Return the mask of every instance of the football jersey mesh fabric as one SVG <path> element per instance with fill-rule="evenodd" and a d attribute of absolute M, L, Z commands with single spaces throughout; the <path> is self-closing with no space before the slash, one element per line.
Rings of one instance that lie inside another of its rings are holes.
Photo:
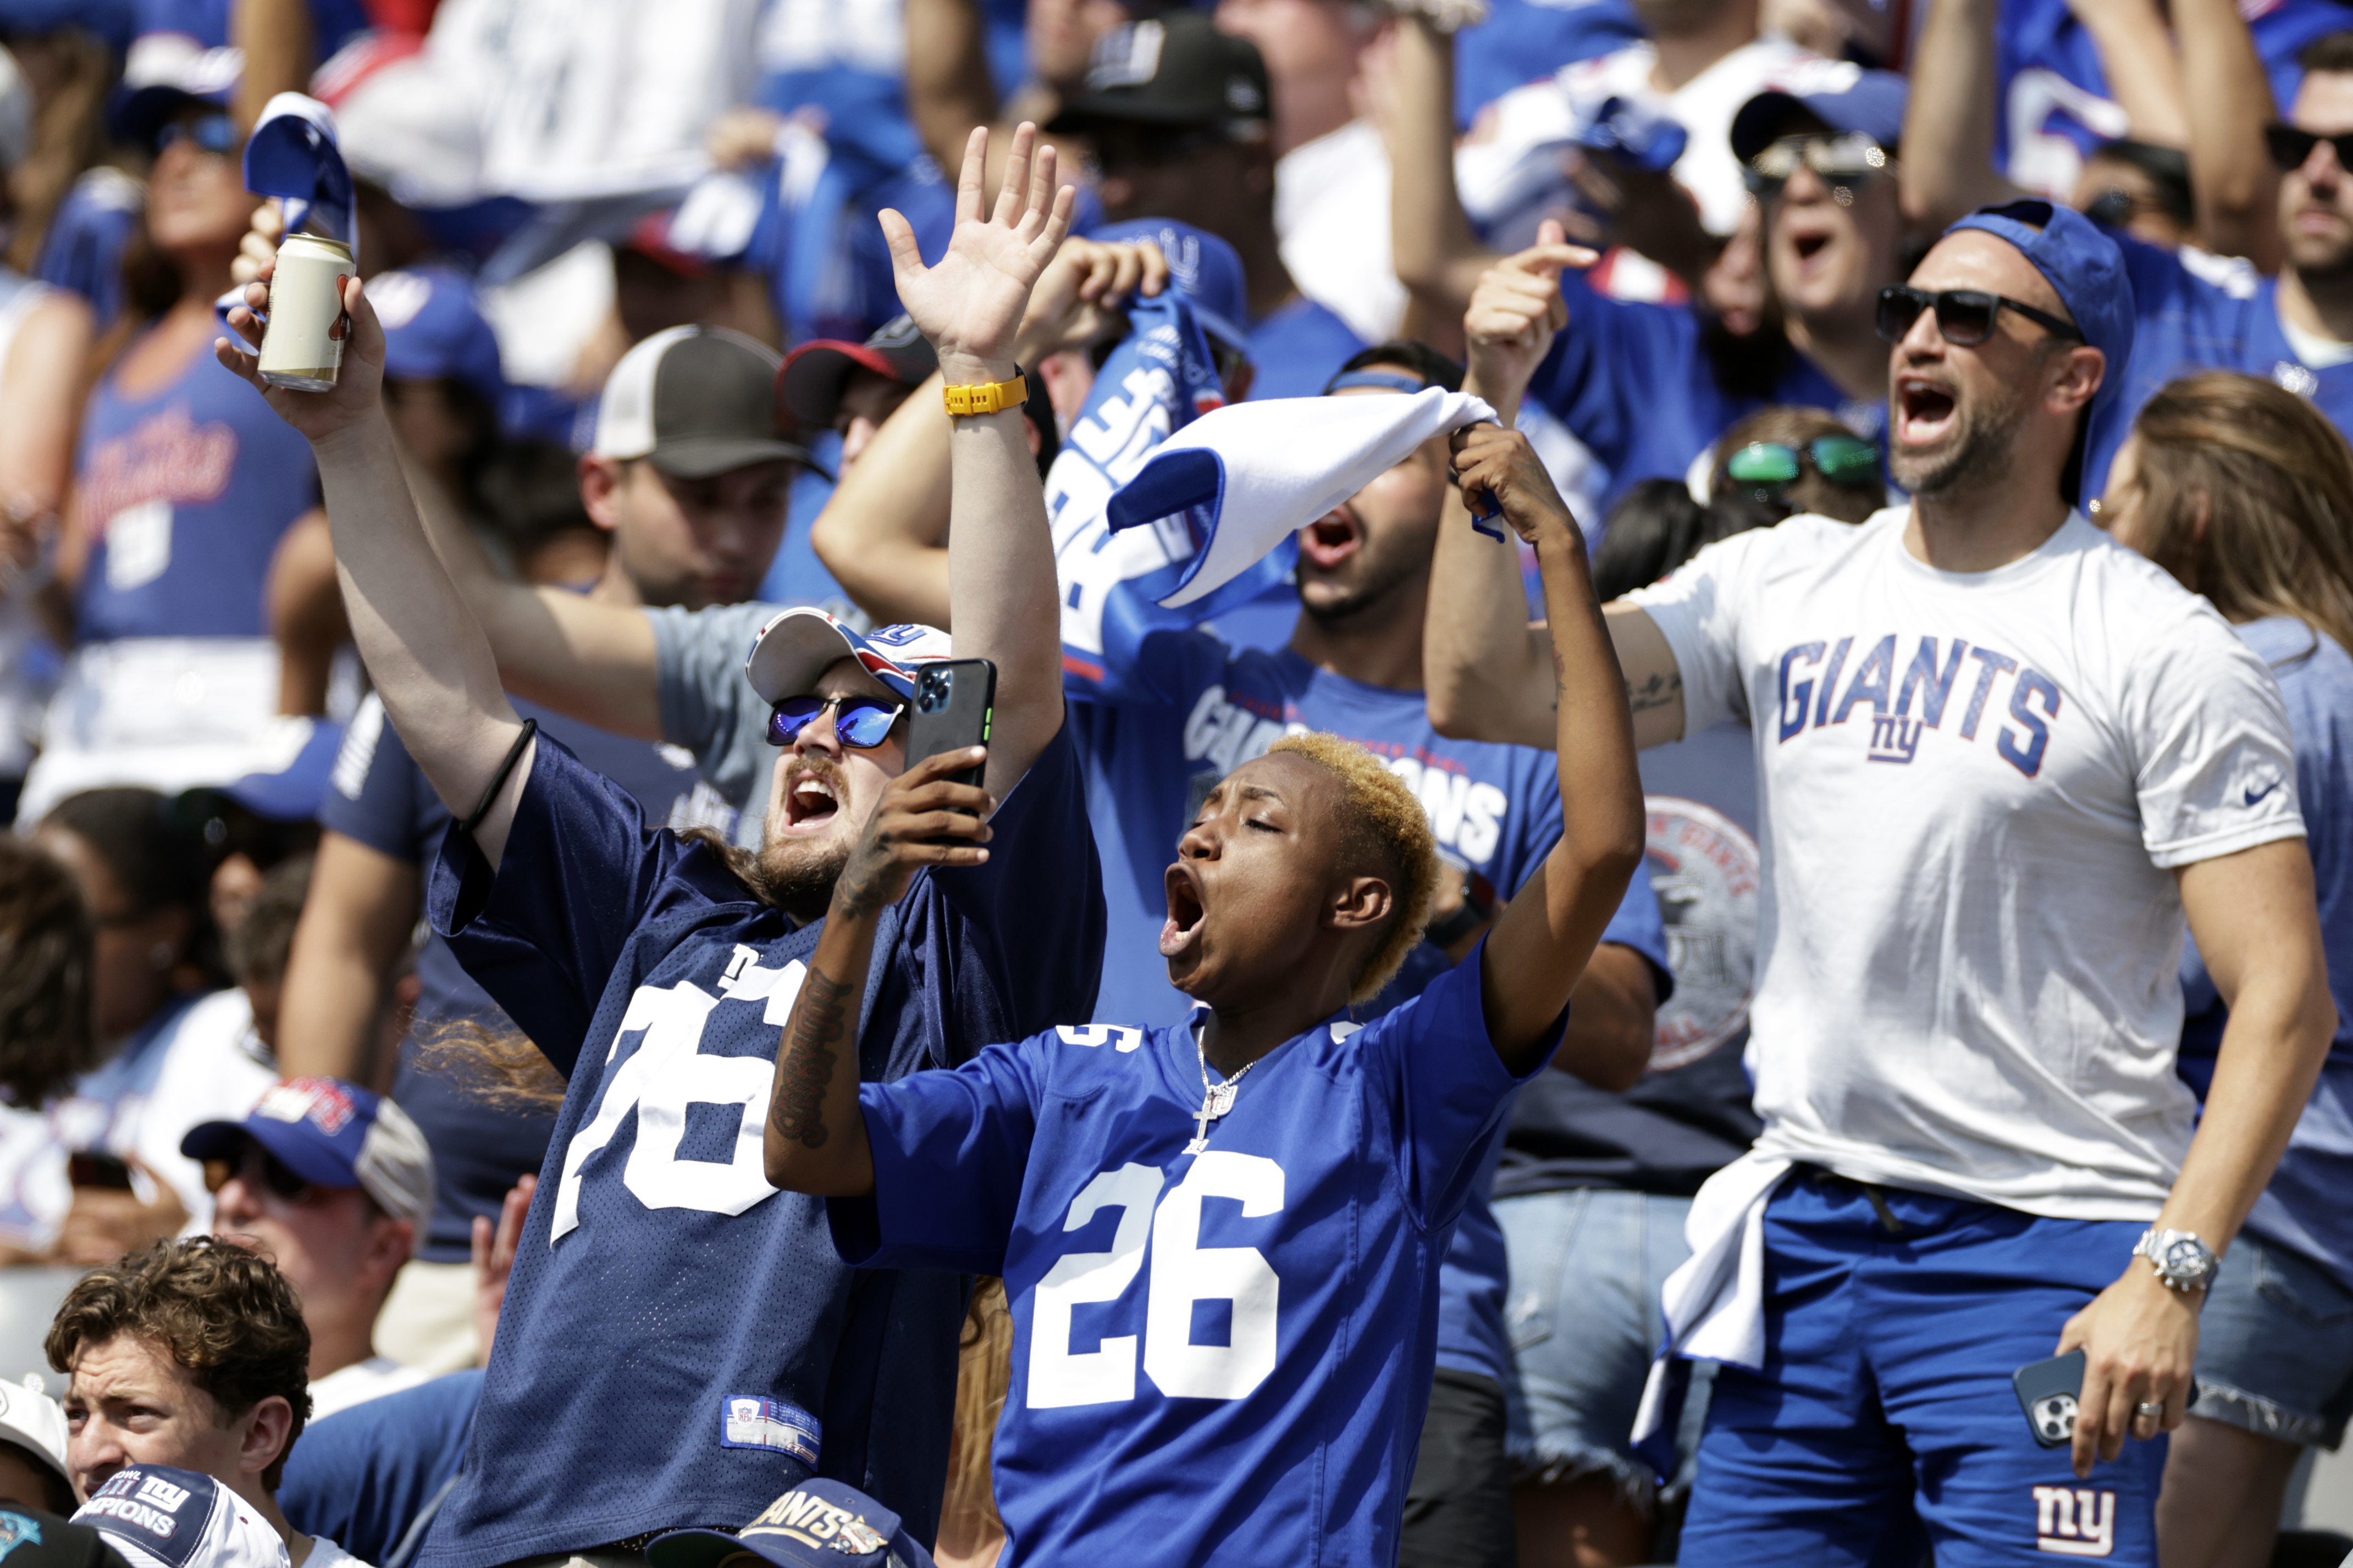
<path fill-rule="evenodd" d="M 2170 868 L 2303 833 L 2287 721 L 2271 674 L 2211 608 L 2076 515 L 2030 556 L 1983 574 L 1944 574 L 1914 558 L 1903 542 L 1909 510 L 1895 507 L 1858 527 L 1807 516 L 1714 545 L 1663 582 L 1633 595 L 1666 636 L 1683 679 L 1687 730 L 1746 718 L 1757 752 L 1764 878 L 1751 1046 L 1763 1154 L 1812 1163 L 1854 1179 L 1923 1189 L 2068 1219 L 2153 1219 L 2189 1143 L 2194 1103 L 2172 1071 L 2183 1013 L 2176 965 L 2187 928 Z"/>
<path fill-rule="evenodd" d="M 1395 1560 L 1399 1511 L 1432 1379 L 1440 1259 L 1515 1086 L 1487 1037 L 1479 993 L 1483 948 L 1413 1000 L 1363 1028 L 1322 1024 L 1261 1058 L 1198 1155 L 1185 1153 L 1202 1097 L 1192 1028 L 1067 1027 L 991 1048 L 959 1069 L 860 1088 L 876 1172 L 876 1194 L 829 1205 L 842 1254 L 866 1264 L 1002 1273 L 1015 1321 L 1011 1384 L 994 1447 L 998 1504 L 1009 1538 L 1003 1564 L 1151 1562 L 1380 1563 Z"/>
<path fill-rule="evenodd" d="M 780 1032 L 819 933 L 752 900 L 711 848 L 644 829 L 633 800 L 543 738 L 495 879 L 469 841 L 451 835 L 432 871 L 429 913 L 472 974 L 571 1081 L 522 1238 L 465 1468 L 418 1560 L 428 1568 L 476 1568 L 608 1543 L 660 1528 L 741 1524 L 813 1468 L 876 1496 L 930 1538 L 942 1493 L 966 1284 L 952 1273 L 850 1273 L 833 1253 L 820 1202 L 766 1184 L 760 1143 Z M 918 872 L 885 921 L 867 989 L 860 1071 L 875 1081 L 965 1059 L 990 1040 L 1020 1036 L 1092 1007 L 1103 929 L 1100 881 L 1068 733 L 1052 741 L 996 815 L 991 862 L 977 868 Z"/>

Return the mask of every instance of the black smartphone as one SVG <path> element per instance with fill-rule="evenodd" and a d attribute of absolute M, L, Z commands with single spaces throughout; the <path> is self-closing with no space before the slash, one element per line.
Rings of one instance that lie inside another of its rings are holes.
<path fill-rule="evenodd" d="M 2044 1448 L 2064 1447 L 2072 1442 L 2086 1363 L 2085 1352 L 2079 1349 L 2019 1369 L 2013 1375 L 2013 1386 L 2035 1441 Z"/>
<path fill-rule="evenodd" d="M 125 1160 L 114 1154 L 95 1151 L 81 1151 L 69 1153 L 68 1169 L 71 1186 L 122 1191 L 132 1190 L 132 1173 Z"/>
<path fill-rule="evenodd" d="M 913 708 L 909 728 L 908 763 L 911 767 L 933 756 L 989 742 L 997 668 L 985 658 L 935 661 L 920 665 L 916 669 Z M 985 770 L 976 766 L 947 775 L 953 783 L 981 785 Z"/>

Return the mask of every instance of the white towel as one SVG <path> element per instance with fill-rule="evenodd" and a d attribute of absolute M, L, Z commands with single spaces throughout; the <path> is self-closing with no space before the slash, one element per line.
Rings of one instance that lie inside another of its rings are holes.
<path fill-rule="evenodd" d="M 1169 437 L 1138 472 L 1111 498 L 1106 512 L 1111 529 L 1123 530 L 1179 517 L 1195 542 L 1195 552 L 1175 588 L 1157 602 L 1170 609 L 1195 603 L 1241 574 L 1301 529 L 1321 518 L 1430 438 L 1496 417 L 1492 408 L 1478 397 L 1433 387 L 1408 395 L 1314 397 L 1245 403 L 1211 411 Z"/>
<path fill-rule="evenodd" d="M 1765 1352 L 1765 1261 L 1762 1228 L 1767 1203 L 1794 1163 L 1788 1159 L 1752 1151 L 1713 1174 L 1694 1197 L 1684 1228 L 1693 1255 L 1672 1273 L 1662 1288 L 1662 1300 L 1668 1339 L 1650 1371 L 1632 1436 L 1638 1447 L 1671 1429 L 1669 1363 L 1676 1357 L 1726 1363 L 1753 1371 L 1761 1370 Z"/>

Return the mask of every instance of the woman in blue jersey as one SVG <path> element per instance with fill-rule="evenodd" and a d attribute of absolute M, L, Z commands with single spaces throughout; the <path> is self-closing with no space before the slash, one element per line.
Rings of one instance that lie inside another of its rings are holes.
<path fill-rule="evenodd" d="M 51 705 L 43 753 L 28 774 L 18 818 L 29 824 L 63 795 L 97 784 L 141 784 L 167 791 L 228 781 L 253 768 L 253 745 L 281 709 L 279 659 L 269 635 L 274 616 L 300 616 L 306 607 L 271 603 L 271 572 L 287 532 L 318 504 L 318 485 L 306 445 L 207 352 L 217 329 L 212 301 L 226 289 L 255 201 L 242 187 L 239 132 L 220 108 L 191 97 L 159 129 L 144 218 L 147 237 L 177 283 L 177 299 L 139 328 L 92 393 L 85 415 L 58 572 L 74 647 L 58 697 Z M 332 595 L 332 579 L 320 579 L 311 593 Z"/>
<path fill-rule="evenodd" d="M 828 1195 L 835 1245 L 854 1263 L 1002 1275 L 1014 1318 L 1013 1384 L 994 1451 L 1008 1563 L 1392 1561 L 1436 1355 L 1437 1277 L 1451 1232 L 1515 1089 L 1552 1057 L 1571 994 L 1642 853 L 1641 805 L 1626 701 L 1574 525 L 1524 435 L 1481 425 L 1455 437 L 1455 470 L 1466 492 L 1484 489 L 1535 549 L 1559 645 L 1557 758 L 1564 834 L 1472 955 L 1409 1002 L 1358 1030 L 1346 1009 L 1377 994 L 1419 940 L 1439 868 L 1427 813 L 1402 780 L 1359 746 L 1315 732 L 1285 738 L 1212 787 L 1166 874 L 1168 915 L 1157 941 L 1172 982 L 1200 1004 L 1187 1026 L 1068 1026 L 988 1049 L 956 1069 L 861 1087 L 852 1056 L 877 923 L 920 865 L 978 865 L 990 854 L 984 792 L 945 781 L 980 749 L 923 762 L 892 783 L 843 874 L 784 1032 L 765 1142 L 766 1175 L 776 1186 Z"/>
<path fill-rule="evenodd" d="M 2111 469 L 2100 515 L 2112 532 L 2211 601 L 2272 668 L 2285 702 L 2296 749 L 2296 789 L 2306 821 L 2337 1021 L 2335 1043 L 2269 1187 L 2255 1206 L 2205 1303 L 2196 1371 L 2199 1402 L 2172 1441 L 2158 1516 L 2168 1568 L 2268 1563 L 2289 1477 L 2305 1447 L 2337 1447 L 2353 1414 L 2353 550 L 2344 525 L 2353 515 L 2353 448 L 2314 405 L 2263 379 L 2212 371 L 2174 381 L 2143 406 Z M 2213 1081 L 2225 1010 L 2193 947 L 2183 956 L 2186 1021 L 2178 1070 L 2203 1097 Z"/>

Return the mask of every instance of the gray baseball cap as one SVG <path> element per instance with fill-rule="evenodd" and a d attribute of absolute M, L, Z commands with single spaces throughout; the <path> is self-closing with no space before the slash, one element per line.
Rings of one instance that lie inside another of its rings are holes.
<path fill-rule="evenodd" d="M 617 459 L 648 458 L 663 472 L 689 479 L 706 478 L 772 459 L 810 464 L 809 448 L 786 435 L 780 422 L 776 386 L 782 358 L 764 344 L 728 329 L 690 325 L 663 331 L 633 346 L 611 373 L 598 403 L 594 455 Z"/>

